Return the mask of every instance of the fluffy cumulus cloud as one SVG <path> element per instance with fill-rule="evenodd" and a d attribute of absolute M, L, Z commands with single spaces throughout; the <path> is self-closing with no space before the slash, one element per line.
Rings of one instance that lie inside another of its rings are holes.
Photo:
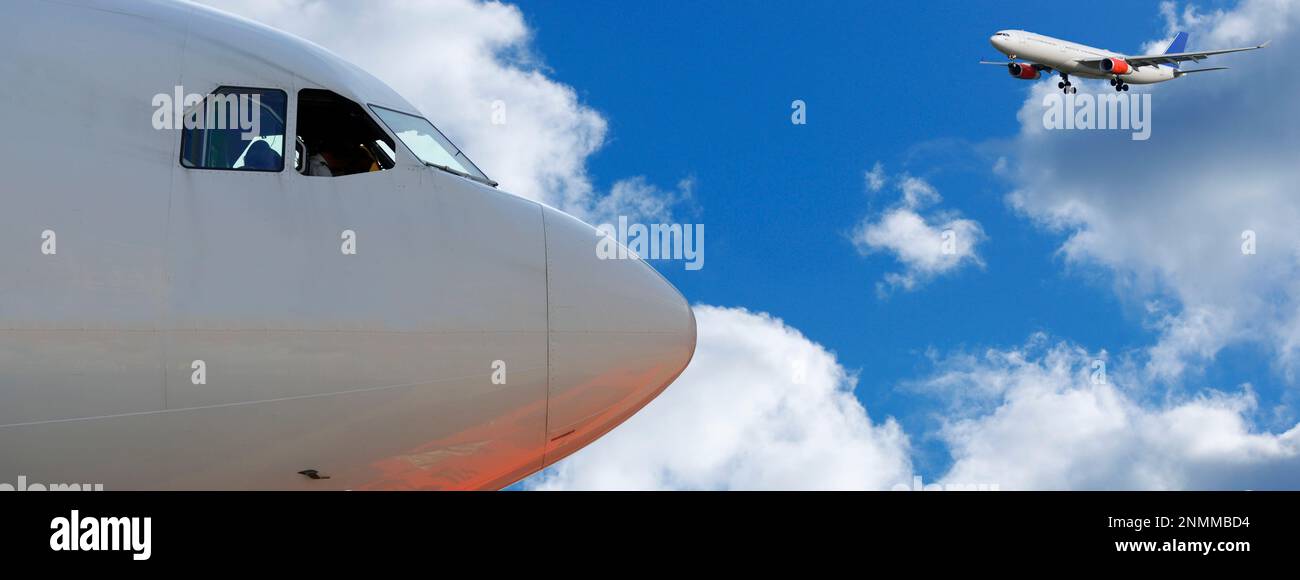
<path fill-rule="evenodd" d="M 696 308 L 699 332 L 696 358 L 678 381 L 624 425 L 553 468 L 525 483 L 531 489 L 883 489 L 912 482 L 907 438 L 892 419 L 874 423 L 852 392 L 856 379 L 837 362 L 833 354 L 774 317 L 744 310 L 703 306 Z"/>
<path fill-rule="evenodd" d="M 1106 368 L 1082 348 L 1037 335 L 1022 347 L 1008 350 L 991 350 L 979 356 L 954 356 L 941 362 L 939 373 L 919 383 L 919 389 L 941 397 L 953 405 L 939 436 L 949 447 L 955 462 L 945 479 L 948 484 L 997 484 L 1003 489 L 1293 489 L 1300 485 L 1300 426 L 1279 434 L 1255 431 L 1249 418 L 1257 402 L 1248 384 L 1234 392 L 1149 400 L 1139 372 Z"/>
<path fill-rule="evenodd" d="M 979 222 L 959 217 L 958 213 L 948 210 L 926 211 L 943 200 L 936 189 L 923 179 L 904 174 L 893 181 L 900 195 L 899 200 L 880 214 L 866 217 L 852 233 L 852 241 L 861 253 L 868 254 L 881 252 L 891 254 L 904 269 L 899 272 L 888 272 L 876 288 L 882 297 L 894 289 L 911 290 L 924 282 L 968 264 L 984 266 L 976 247 L 986 238 Z M 881 191 L 890 181 L 879 162 L 865 176 L 868 190 L 874 193 Z"/>
<path fill-rule="evenodd" d="M 1300 196 L 1296 195 L 1300 166 L 1294 160 L 1300 126 L 1292 96 L 1300 87 L 1295 69 L 1300 50 L 1296 26 L 1300 18 L 1300 3 L 1293 0 L 1245 0 L 1231 9 L 1206 12 L 1192 6 L 1162 5 L 1167 27 L 1163 38 L 1130 49 L 1159 53 L 1179 29 L 1190 33 L 1189 49 L 1252 46 L 1272 38 L 1272 46 L 1259 51 L 1218 57 L 1184 67 L 1228 66 L 1232 69 L 1193 75 L 1149 88 L 1133 85 L 1134 91 L 1151 91 L 1151 135 L 1148 141 L 1134 141 L 1123 131 L 1044 130 L 1042 96 L 1055 91 L 1055 80 L 1036 84 L 1020 112 L 1022 128 L 1006 175 L 1016 184 L 1009 203 L 1022 214 L 1068 237 L 1059 251 L 1068 261 L 1100 265 L 1113 272 L 1119 294 L 1149 307 L 1149 322 L 1163 337 L 1150 351 L 1146 370 L 1151 378 L 1172 382 L 1211 361 L 1224 347 L 1238 342 L 1270 350 L 1284 369 L 1295 370 L 1300 346 Z M 1080 90 L 1110 91 L 1104 83 L 1084 81 Z"/>
<path fill-rule="evenodd" d="M 415 0 L 374 0 L 363 2 L 322 2 L 314 0 L 200 0 L 205 4 L 255 20 L 313 41 L 376 75 L 413 102 L 506 191 L 553 205 L 590 221 L 609 220 L 612 215 L 629 215 L 632 219 L 668 221 L 674 204 L 689 196 L 689 189 L 659 188 L 636 176 L 615 184 L 611 191 L 616 201 L 595 189 L 585 167 L 589 156 L 605 143 L 608 123 L 600 113 L 583 104 L 573 88 L 551 78 L 531 49 L 531 32 L 518 6 L 474 0 L 419 1 Z"/>

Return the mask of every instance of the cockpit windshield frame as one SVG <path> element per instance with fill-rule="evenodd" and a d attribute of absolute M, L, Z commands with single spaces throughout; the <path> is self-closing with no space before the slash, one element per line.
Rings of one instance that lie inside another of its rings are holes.
<path fill-rule="evenodd" d="M 453 143 L 431 122 L 423 116 L 373 104 L 369 104 L 370 108 L 379 119 L 416 157 L 423 164 L 494 187 L 500 185 L 488 177 Z M 439 155 L 426 151 L 427 143 L 413 142 L 402 135 L 414 131 L 422 131 L 441 149 L 447 159 L 438 159 Z M 403 126 L 394 126 L 403 122 Z"/>

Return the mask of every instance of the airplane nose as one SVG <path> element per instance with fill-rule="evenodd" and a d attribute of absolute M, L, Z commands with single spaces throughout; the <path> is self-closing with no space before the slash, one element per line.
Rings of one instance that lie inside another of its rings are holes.
<path fill-rule="evenodd" d="M 990 42 L 995 48 L 1001 50 L 1003 47 L 1002 38 L 996 34 L 990 37 Z"/>
<path fill-rule="evenodd" d="M 553 464 L 616 427 L 656 397 L 685 369 L 693 356 L 696 343 L 695 317 L 688 303 L 677 290 L 645 262 L 634 257 L 601 259 L 598 249 L 603 236 L 598 230 L 562 212 L 544 207 L 547 254 L 549 341 L 549 382 L 545 465 Z"/>

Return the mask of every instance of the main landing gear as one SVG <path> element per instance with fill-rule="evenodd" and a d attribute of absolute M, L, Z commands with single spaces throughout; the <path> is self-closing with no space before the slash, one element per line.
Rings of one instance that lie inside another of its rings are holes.
<path fill-rule="evenodd" d="M 1114 87 L 1117 92 L 1122 91 L 1129 91 L 1129 85 L 1125 83 L 1117 77 L 1114 78 L 1110 79 L 1110 84 Z"/>
<path fill-rule="evenodd" d="M 1064 93 L 1069 94 L 1077 93 L 1077 87 L 1073 87 L 1069 79 L 1068 75 L 1062 73 L 1061 76 L 1062 80 L 1058 84 L 1058 88 L 1063 90 Z"/>

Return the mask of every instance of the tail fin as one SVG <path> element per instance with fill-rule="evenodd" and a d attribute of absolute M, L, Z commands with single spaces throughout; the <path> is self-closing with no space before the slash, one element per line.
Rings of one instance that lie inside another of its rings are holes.
<path fill-rule="evenodd" d="M 1184 32 L 1178 32 L 1170 44 L 1164 54 L 1180 53 L 1185 51 L 1188 38 L 1188 33 Z M 1179 67 L 1178 62 L 1167 65 L 1178 70 Z"/>

